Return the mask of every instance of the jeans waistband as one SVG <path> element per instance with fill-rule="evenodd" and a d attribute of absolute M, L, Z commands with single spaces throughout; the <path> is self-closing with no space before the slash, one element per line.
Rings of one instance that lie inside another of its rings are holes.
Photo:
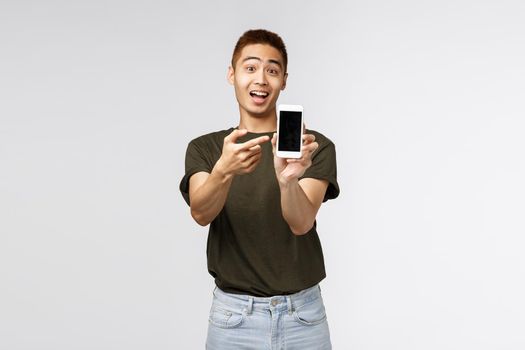
<path fill-rule="evenodd" d="M 320 286 L 317 283 L 316 285 L 293 294 L 287 295 L 278 295 L 270 297 L 257 297 L 248 295 L 229 293 L 223 291 L 216 286 L 213 292 L 216 299 L 223 304 L 243 310 L 250 314 L 255 307 L 255 309 L 274 310 L 286 310 L 290 313 L 294 310 L 317 299 L 321 298 Z"/>

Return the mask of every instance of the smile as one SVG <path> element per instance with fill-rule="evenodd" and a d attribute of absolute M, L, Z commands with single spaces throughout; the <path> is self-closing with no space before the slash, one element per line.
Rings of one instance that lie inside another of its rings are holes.
<path fill-rule="evenodd" d="M 253 97 L 259 97 L 264 99 L 264 98 L 268 97 L 269 93 L 264 91 L 259 91 L 253 90 L 255 91 L 251 91 L 250 94 Z"/>

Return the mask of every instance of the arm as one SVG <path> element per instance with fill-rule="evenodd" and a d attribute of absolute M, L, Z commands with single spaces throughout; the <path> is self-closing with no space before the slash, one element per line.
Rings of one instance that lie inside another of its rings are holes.
<path fill-rule="evenodd" d="M 199 172 L 193 175 L 190 179 L 190 185 L 189 189 L 191 214 L 194 219 L 199 225 L 204 226 L 208 225 L 218 214 L 222 209 L 226 200 L 233 176 L 228 176 L 216 170 L 218 167 L 214 167 L 211 174 L 206 172 Z"/>
<path fill-rule="evenodd" d="M 301 235 L 307 233 L 313 226 L 318 211 L 322 203 L 329 181 L 310 178 L 298 180 L 312 163 L 312 155 L 318 147 L 318 143 L 315 140 L 315 136 L 310 134 L 304 135 L 303 156 L 298 159 L 283 159 L 275 156 L 276 135 L 274 134 L 272 141 L 274 152 L 274 165 L 281 194 L 281 206 L 284 219 L 288 224 L 292 232 L 297 235 Z"/>
<path fill-rule="evenodd" d="M 231 134 L 225 137 L 221 156 L 210 173 L 204 172 L 199 172 L 190 177 L 189 191 L 191 214 L 195 221 L 200 225 L 205 226 L 212 222 L 223 208 L 225 202 L 234 176 L 252 172 L 259 163 L 261 158 L 261 145 L 259 144 L 270 140 L 268 136 L 262 136 L 240 144 L 236 143 L 237 138 L 246 134 L 248 130 L 234 130 Z"/>
<path fill-rule="evenodd" d="M 307 233 L 313 226 L 318 211 L 322 203 L 329 181 L 310 178 L 304 178 L 299 181 L 295 180 L 285 184 L 280 184 L 281 196 L 281 204 L 283 215 L 293 233 L 299 235 Z"/>

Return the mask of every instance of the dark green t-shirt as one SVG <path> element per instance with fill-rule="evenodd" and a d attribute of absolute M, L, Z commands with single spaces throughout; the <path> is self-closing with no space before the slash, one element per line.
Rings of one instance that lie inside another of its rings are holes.
<path fill-rule="evenodd" d="M 280 199 L 280 192 L 274 169 L 271 143 L 267 142 L 262 145 L 262 160 L 252 173 L 241 175 L 236 175 L 233 179 L 224 207 L 210 225 L 207 244 L 207 255 L 208 271 L 215 279 L 216 285 L 226 292 L 259 296 L 267 296 L 291 294 L 310 287 L 318 283 L 326 276 L 322 249 L 316 229 L 316 224 L 306 235 L 294 235 L 282 215 Z M 190 142 L 187 149 L 185 167 L 185 174 L 180 184 L 180 191 L 189 205 L 189 178 L 194 174 L 202 171 L 210 173 L 221 155 L 224 138 L 232 132 L 234 128 L 200 136 Z M 314 134 L 319 145 L 312 158 L 312 164 L 301 178 L 314 178 L 327 180 L 329 184 L 323 201 L 336 198 L 339 192 L 336 176 L 336 162 L 335 145 L 327 138 L 313 129 L 306 132 Z M 273 136 L 271 132 L 266 133 L 249 133 L 238 139 L 238 144 L 263 135 Z"/>

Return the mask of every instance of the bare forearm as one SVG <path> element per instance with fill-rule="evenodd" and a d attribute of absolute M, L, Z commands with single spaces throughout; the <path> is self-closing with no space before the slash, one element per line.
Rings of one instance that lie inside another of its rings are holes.
<path fill-rule="evenodd" d="M 317 211 L 312 204 L 299 184 L 297 180 L 295 180 L 284 184 L 280 182 L 281 202 L 282 212 L 285 220 L 294 234 L 299 235 L 307 233 L 312 227 L 314 223 Z"/>
<path fill-rule="evenodd" d="M 224 206 L 233 177 L 233 175 L 226 175 L 214 168 L 206 180 L 195 192 L 191 198 L 191 212 L 192 216 L 200 225 L 205 226 L 215 219 Z"/>

